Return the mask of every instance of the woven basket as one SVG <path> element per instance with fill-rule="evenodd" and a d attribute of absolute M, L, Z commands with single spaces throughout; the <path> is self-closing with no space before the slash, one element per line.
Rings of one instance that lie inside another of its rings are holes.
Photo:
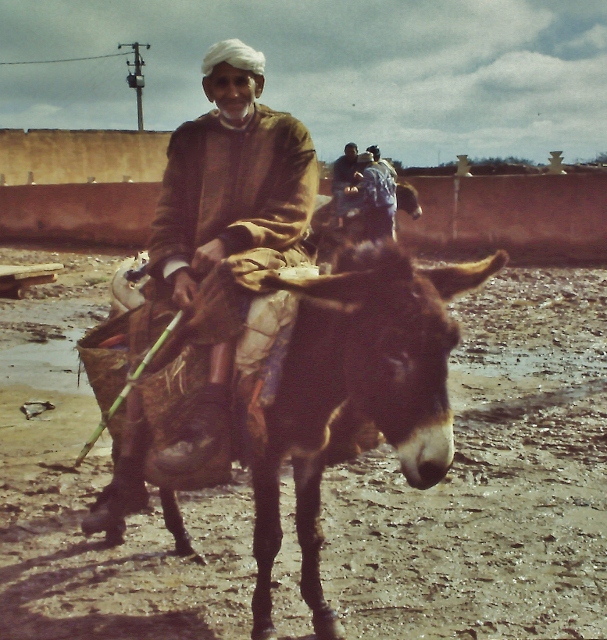
<path fill-rule="evenodd" d="M 165 475 L 156 468 L 155 463 L 157 454 L 178 439 L 182 425 L 180 414 L 185 398 L 194 394 L 206 384 L 208 373 L 209 347 L 195 347 L 187 343 L 177 357 L 159 370 L 148 375 L 143 374 L 137 384 L 143 400 L 144 413 L 151 432 L 151 446 L 146 459 L 145 472 L 146 480 L 155 485 L 178 490 L 195 490 L 228 482 L 231 478 L 230 433 L 218 442 L 213 458 L 202 468 L 189 475 Z M 126 384 L 130 360 L 128 351 L 112 349 L 98 348 L 103 341 L 120 334 L 128 334 L 129 324 L 129 313 L 102 324 L 86 334 L 76 345 L 102 414 L 107 412 Z M 107 425 L 115 446 L 119 450 L 121 437 L 126 423 L 126 404 L 124 401 Z"/>
<path fill-rule="evenodd" d="M 187 412 L 188 400 L 205 386 L 208 378 L 209 346 L 196 346 L 187 343 L 179 355 L 161 370 L 146 377 L 140 385 L 145 415 L 151 430 L 153 441 L 146 463 L 146 479 L 153 484 L 178 490 L 194 490 L 229 482 L 231 478 L 231 458 L 230 433 L 222 433 L 213 456 L 204 466 L 192 474 L 176 476 L 163 474 L 155 465 L 156 455 L 166 447 L 178 440 L 183 423 L 182 415 Z"/>
<path fill-rule="evenodd" d="M 77 343 L 77 349 L 96 399 L 102 414 L 106 414 L 126 384 L 129 367 L 129 355 L 127 349 L 105 348 L 99 348 L 99 345 L 108 339 L 121 334 L 128 335 L 129 321 L 129 313 L 115 319 L 105 322 L 86 333 Z M 124 402 L 107 425 L 115 446 L 119 448 L 121 436 L 123 431 L 126 418 L 126 406 Z"/>

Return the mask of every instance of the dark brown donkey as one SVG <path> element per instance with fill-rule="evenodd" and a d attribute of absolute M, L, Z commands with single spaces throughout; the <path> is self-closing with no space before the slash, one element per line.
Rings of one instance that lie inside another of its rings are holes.
<path fill-rule="evenodd" d="M 356 433 L 361 424 L 371 419 L 397 452 L 408 483 L 414 488 L 427 489 L 441 481 L 454 461 L 453 420 L 447 392 L 448 356 L 459 340 L 458 326 L 445 312 L 444 302 L 467 290 L 479 286 L 506 264 L 508 255 L 502 251 L 482 262 L 432 269 L 415 268 L 395 245 L 376 247 L 367 242 L 342 259 L 334 274 L 301 283 L 272 278 L 271 285 L 304 293 L 277 400 L 267 413 L 269 444 L 264 457 L 252 465 L 256 513 L 253 551 L 259 568 L 253 600 L 253 640 L 277 638 L 271 616 L 270 573 L 282 539 L 279 510 L 279 466 L 284 457 L 291 452 L 297 501 L 296 526 L 302 553 L 301 594 L 313 613 L 314 630 L 320 640 L 334 640 L 346 637 L 334 611 L 324 599 L 320 576 L 320 549 L 324 539 L 320 522 L 320 483 L 327 456 L 331 456 L 330 430 L 341 440 Z"/>
<path fill-rule="evenodd" d="M 452 463 L 454 454 L 452 415 L 447 392 L 448 356 L 459 340 L 458 324 L 446 314 L 444 302 L 463 292 L 481 285 L 507 263 L 507 254 L 501 251 L 481 262 L 430 269 L 416 268 L 394 243 L 378 246 L 366 243 L 342 255 L 333 274 L 304 281 L 293 281 L 273 276 L 265 281 L 273 287 L 304 293 L 276 401 L 266 412 L 269 441 L 264 452 L 251 462 L 255 502 L 254 554 L 259 569 L 252 604 L 253 622 L 252 640 L 270 640 L 278 638 L 271 616 L 271 571 L 282 540 L 279 506 L 279 472 L 282 461 L 290 454 L 293 463 L 296 498 L 296 529 L 302 552 L 301 594 L 312 611 L 315 631 L 319 640 L 336 640 L 346 637 L 339 619 L 324 597 L 320 577 L 320 550 L 324 539 L 320 522 L 322 475 L 325 465 L 353 454 L 358 430 L 373 423 L 397 452 L 404 475 L 412 487 L 426 490 L 442 480 Z M 166 524 L 175 537 L 177 552 L 183 555 L 193 553 L 172 489 L 161 488 L 160 492 Z"/>

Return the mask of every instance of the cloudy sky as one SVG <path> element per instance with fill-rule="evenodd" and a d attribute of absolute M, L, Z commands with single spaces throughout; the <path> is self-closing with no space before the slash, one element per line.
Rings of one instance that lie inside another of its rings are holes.
<path fill-rule="evenodd" d="M 377 143 L 385 156 L 400 160 L 407 166 L 430 166 L 454 160 L 463 152 L 474 158 L 514 156 L 545 164 L 551 150 L 563 150 L 566 162 L 592 159 L 607 149 L 607 0 L 250 0 L 0 0 L 0 128 L 137 129 L 136 95 L 125 83 L 129 55 L 70 62 L 39 64 L 5 64 L 18 62 L 45 61 L 118 54 L 118 43 L 150 43 L 151 49 L 145 51 L 144 128 L 167 131 L 211 108 L 200 89 L 200 64 L 208 45 L 235 36 L 265 53 L 267 81 L 262 103 L 294 114 L 310 128 L 321 160 L 330 161 L 342 153 L 345 142 L 354 141 L 362 148 Z"/>

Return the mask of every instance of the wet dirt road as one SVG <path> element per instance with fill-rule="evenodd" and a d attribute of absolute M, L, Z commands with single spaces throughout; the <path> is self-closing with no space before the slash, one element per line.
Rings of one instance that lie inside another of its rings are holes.
<path fill-rule="evenodd" d="M 606 638 L 607 601 L 607 269 L 509 267 L 484 289 L 449 305 L 463 327 L 463 342 L 451 358 L 450 388 L 456 419 L 456 462 L 446 481 L 425 493 L 408 488 L 388 447 L 328 470 L 323 485 L 326 543 L 323 555 L 323 574 L 327 597 L 343 616 L 349 638 L 381 640 L 388 638 Z M 250 636 L 249 608 L 256 569 L 251 552 L 253 508 L 247 473 L 236 469 L 232 485 L 180 496 L 185 518 L 203 566 L 171 555 L 171 535 L 162 527 L 158 495 L 154 492 L 150 512 L 129 517 L 126 544 L 105 550 L 99 538 L 83 539 L 78 524 L 97 491 L 110 480 L 109 438 L 103 437 L 76 474 L 68 470 L 101 416 L 85 380 L 78 381 L 74 340 L 108 313 L 107 281 L 122 255 L 0 247 L 0 264 L 60 262 L 66 265 L 57 283 L 36 287 L 23 301 L 0 301 L 0 636 L 4 640 L 233 640 Z M 275 616 L 281 639 L 312 639 L 311 619 L 298 593 L 299 555 L 294 530 L 294 499 L 289 467 L 285 466 L 283 481 L 284 544 L 276 565 Z M 30 400 L 50 401 L 56 407 L 28 420 L 19 408 Z"/>

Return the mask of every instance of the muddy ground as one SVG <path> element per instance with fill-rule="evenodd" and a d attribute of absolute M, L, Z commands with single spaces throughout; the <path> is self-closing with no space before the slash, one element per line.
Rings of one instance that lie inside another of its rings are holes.
<path fill-rule="evenodd" d="M 446 481 L 426 492 L 413 491 L 399 474 L 394 454 L 386 447 L 327 471 L 323 485 L 326 543 L 323 570 L 327 596 L 344 617 L 349 638 L 381 640 L 391 638 L 607 638 L 607 564 L 607 268 L 509 267 L 484 289 L 450 305 L 463 327 L 464 341 L 452 356 L 450 384 L 456 419 L 457 460 Z M 150 512 L 129 517 L 126 544 L 105 550 L 101 538 L 83 539 L 78 524 L 95 495 L 110 479 L 110 440 L 104 436 L 76 473 L 68 470 L 101 416 L 84 378 L 78 383 L 75 339 L 108 313 L 108 278 L 123 255 L 14 247 L 0 248 L 0 264 L 63 262 L 58 283 L 36 287 L 21 301 L 0 300 L 0 637 L 4 640 L 227 640 L 247 638 L 250 630 L 249 608 L 256 569 L 251 550 L 253 509 L 247 473 L 235 468 L 233 484 L 202 492 L 180 494 L 186 522 L 204 562 L 202 566 L 172 555 L 172 539 L 161 524 L 159 498 L 154 492 Z M 298 550 L 294 533 L 294 498 L 289 466 L 285 466 L 283 482 L 284 544 L 276 565 L 275 618 L 282 639 L 313 639 L 310 617 L 298 594 Z M 28 420 L 19 408 L 31 400 L 49 401 L 56 407 Z"/>

